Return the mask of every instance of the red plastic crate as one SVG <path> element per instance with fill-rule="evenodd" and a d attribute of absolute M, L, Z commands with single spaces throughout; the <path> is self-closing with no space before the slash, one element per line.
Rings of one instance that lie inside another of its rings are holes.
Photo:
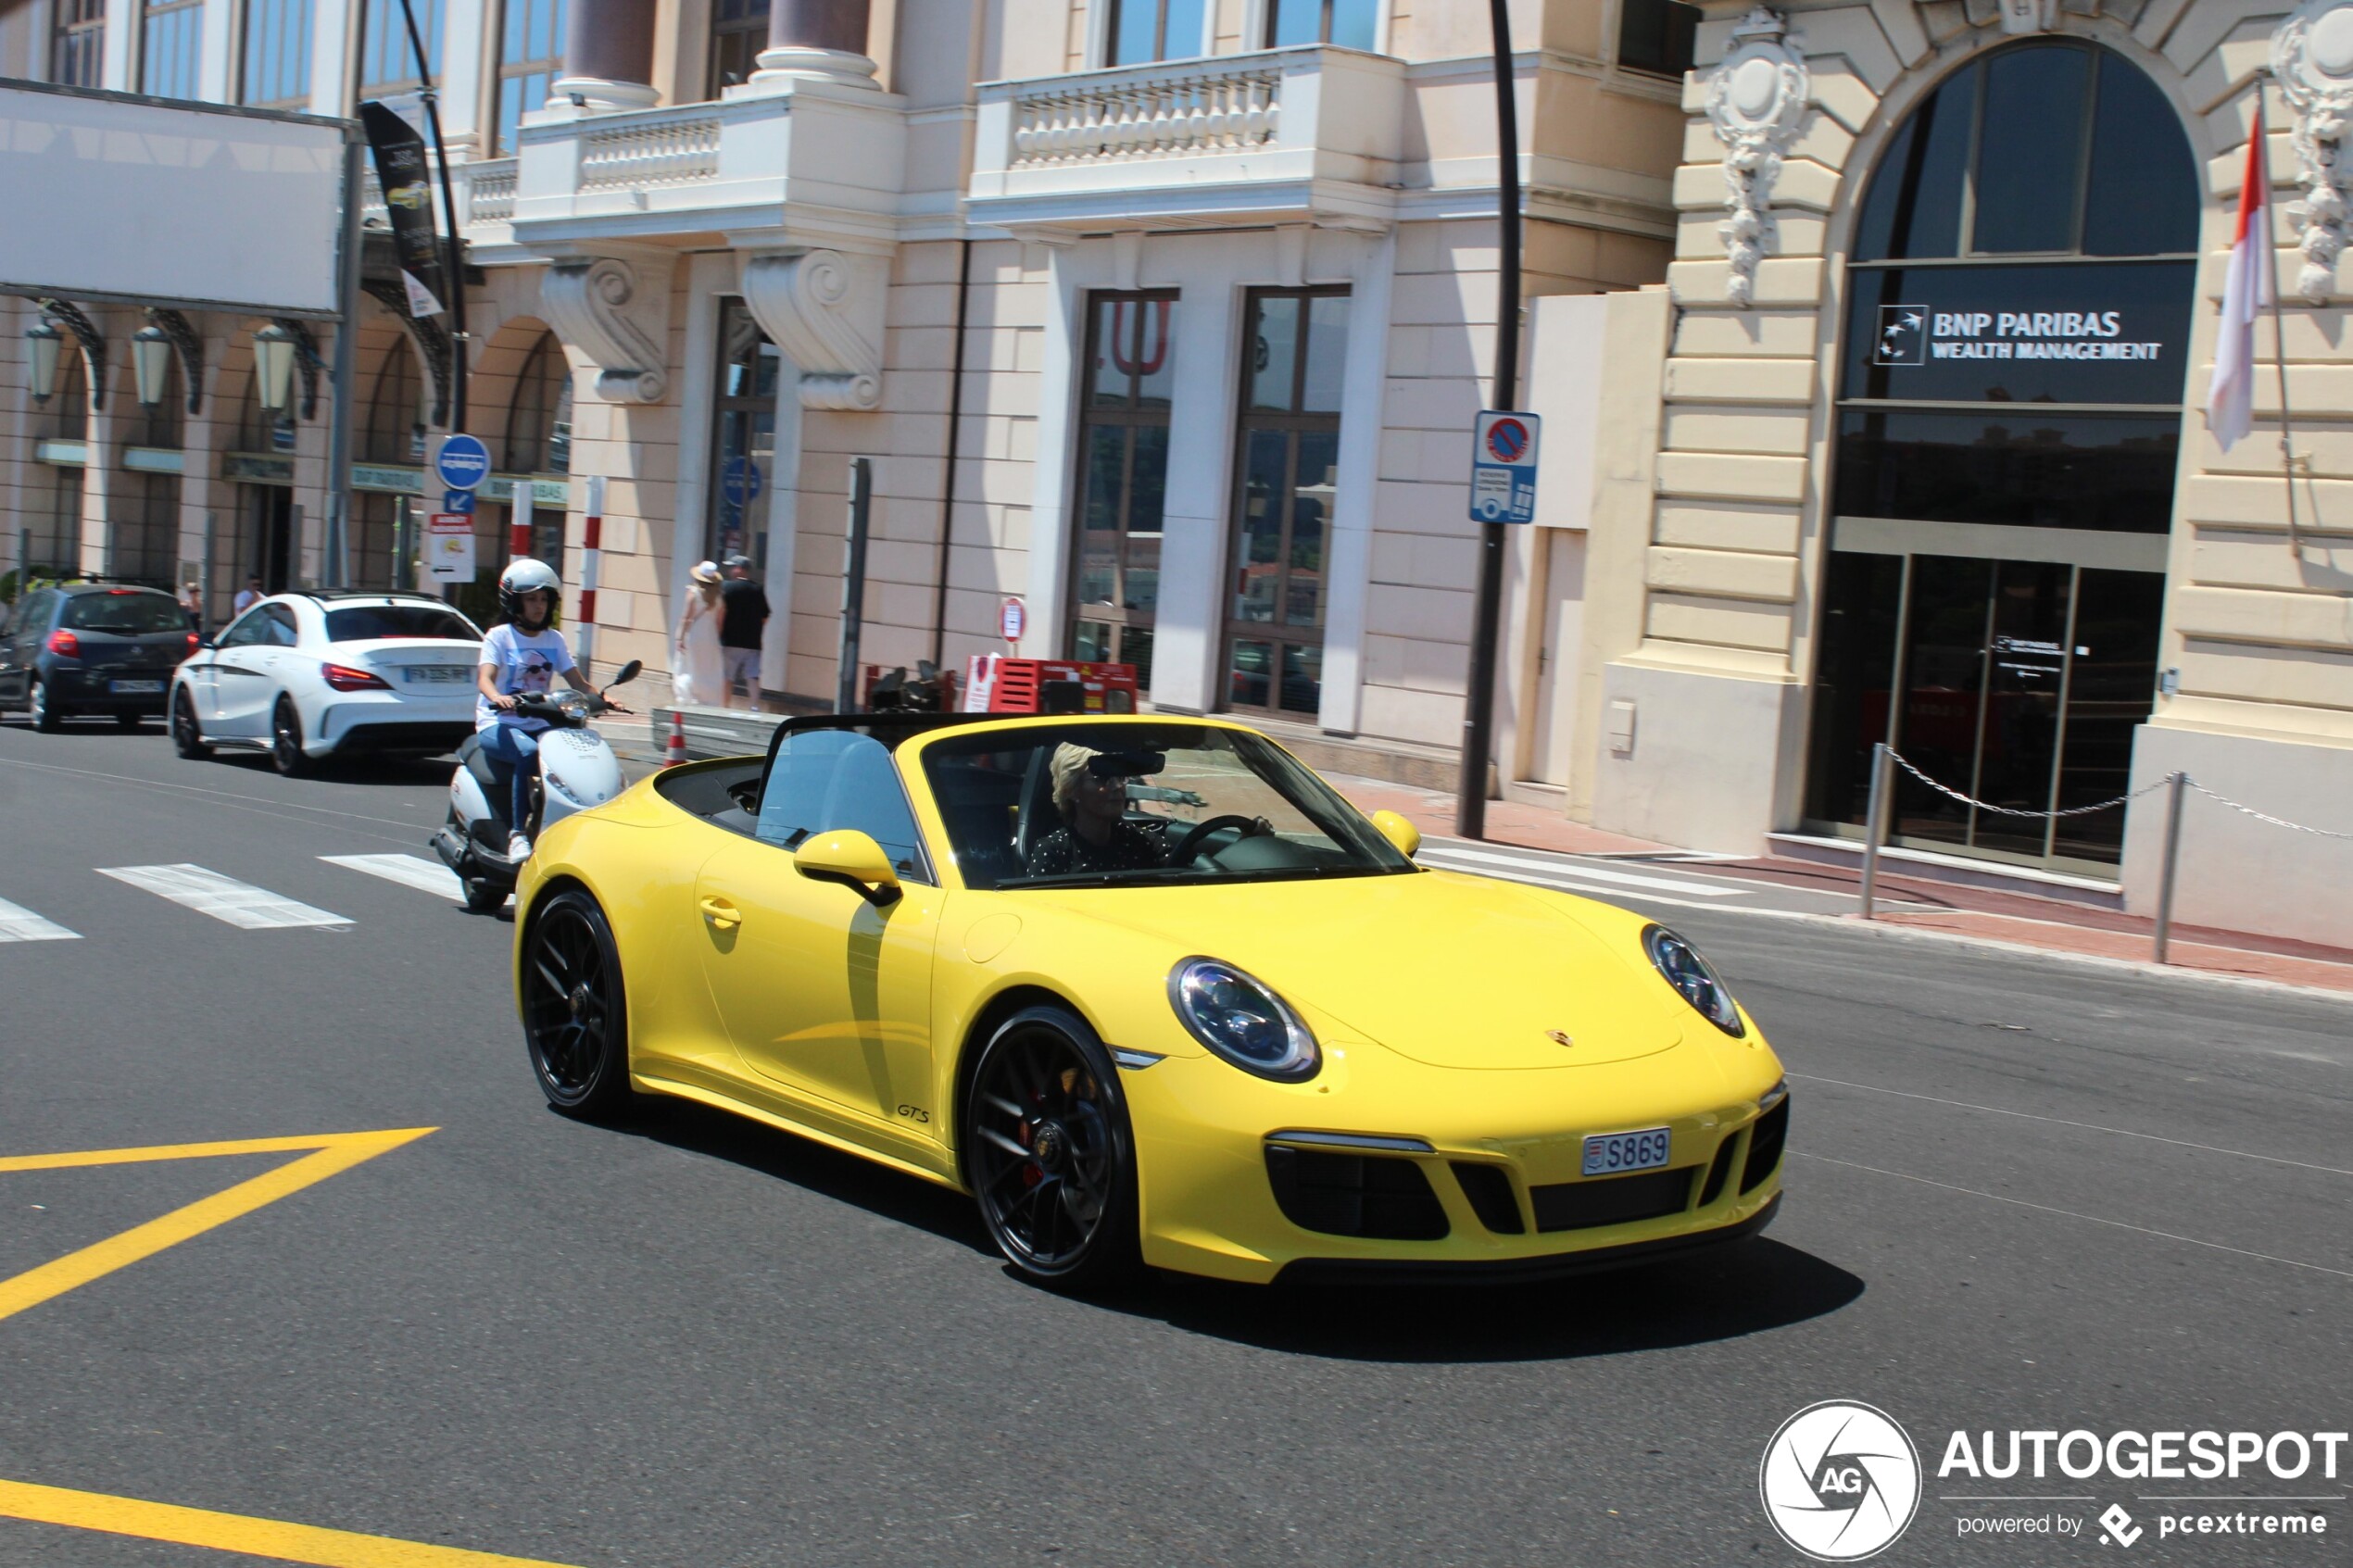
<path fill-rule="evenodd" d="M 1084 712 L 1136 712 L 1139 695 L 1133 665 L 1038 659 L 986 654 L 971 656 L 964 681 L 963 710 L 1018 714 L 1039 713 L 1045 684 L 1055 682 L 1077 682 L 1084 691 Z"/>

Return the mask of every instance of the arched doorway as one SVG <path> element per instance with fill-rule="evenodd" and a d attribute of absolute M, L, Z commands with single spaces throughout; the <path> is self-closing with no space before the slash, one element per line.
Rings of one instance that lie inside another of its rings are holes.
<path fill-rule="evenodd" d="M 386 347 L 358 445 L 363 461 L 390 467 L 422 468 L 427 448 L 430 415 L 424 378 L 416 350 L 404 335 Z M 422 521 L 410 496 L 363 491 L 354 496 L 354 525 L 351 540 L 351 586 L 359 588 L 402 588 L 413 586 L 413 564 Z"/>
<path fill-rule="evenodd" d="M 1851 253 L 1806 805 L 1817 830 L 1860 832 L 1873 743 L 1882 741 L 1954 790 L 2021 813 L 2071 809 L 2123 794 L 2134 729 L 2150 711 L 2196 273 L 2200 203 L 2196 171 L 2179 117 L 2151 81 L 2120 55 L 2077 41 L 2040 41 L 1995 50 L 1960 68 L 1928 95 L 1889 142 L 1857 214 Z M 1894 842 L 2068 869 L 2112 867 L 2121 855 L 2122 809 L 2049 821 L 1969 808 L 1899 771 L 1891 829 Z"/>
<path fill-rule="evenodd" d="M 546 332 L 535 343 L 519 374 L 507 419 L 501 467 L 507 472 L 520 476 L 562 476 L 568 474 L 573 409 L 572 370 L 562 345 L 553 332 Z M 560 568 L 564 545 L 565 508 L 560 503 L 535 506 L 530 553 Z M 490 559 L 504 561 L 508 539 L 501 534 Z"/>

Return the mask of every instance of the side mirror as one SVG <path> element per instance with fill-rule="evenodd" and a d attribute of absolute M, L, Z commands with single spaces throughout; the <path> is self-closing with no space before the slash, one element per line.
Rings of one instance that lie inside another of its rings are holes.
<path fill-rule="evenodd" d="M 801 875 L 853 887 L 878 909 L 897 900 L 901 895 L 896 872 L 885 849 L 868 834 L 855 830 L 837 830 L 815 834 L 795 852 L 795 864 Z"/>
<path fill-rule="evenodd" d="M 1375 812 L 1370 819 L 1372 824 L 1393 847 L 1409 859 L 1416 855 L 1421 843 L 1421 835 L 1417 828 L 1406 818 L 1393 810 L 1382 809 Z"/>
<path fill-rule="evenodd" d="M 642 672 L 643 665 L 641 660 L 632 659 L 623 665 L 607 684 L 610 686 L 627 683 Z"/>

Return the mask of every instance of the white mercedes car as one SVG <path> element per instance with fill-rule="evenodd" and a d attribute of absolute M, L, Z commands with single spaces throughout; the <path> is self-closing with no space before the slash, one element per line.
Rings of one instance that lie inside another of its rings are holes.
<path fill-rule="evenodd" d="M 292 774 L 326 757 L 358 754 L 430 755 L 449 751 L 473 732 L 481 630 L 443 600 L 421 594 L 320 591 L 276 595 L 254 605 L 178 667 L 172 680 L 169 709 L 172 739 L 182 758 L 204 758 L 217 746 L 266 751 L 281 772 Z"/>

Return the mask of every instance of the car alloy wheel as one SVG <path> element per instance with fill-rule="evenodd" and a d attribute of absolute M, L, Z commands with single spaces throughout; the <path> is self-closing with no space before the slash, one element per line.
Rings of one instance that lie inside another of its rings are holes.
<path fill-rule="evenodd" d="M 211 747 L 204 743 L 189 693 L 184 687 L 177 692 L 172 704 L 170 729 L 176 753 L 184 759 L 201 759 L 211 756 Z"/>
<path fill-rule="evenodd" d="M 281 696 L 273 710 L 271 753 L 272 763 L 283 776 L 296 776 L 306 770 L 308 759 L 304 752 L 301 727 L 290 698 Z"/>
<path fill-rule="evenodd" d="M 966 1106 L 965 1173 L 992 1238 L 1013 1265 L 1036 1281 L 1063 1286 L 1098 1286 L 1133 1270 L 1137 1261 L 1134 1160 L 1124 1097 L 1110 1056 L 1084 1021 L 1060 1006 L 1027 1009 L 1003 1022 L 982 1049 Z"/>
<path fill-rule="evenodd" d="M 50 701 L 46 683 L 36 678 L 30 685 L 28 703 L 30 721 L 33 729 L 44 734 L 57 733 L 64 715 Z"/>
<path fill-rule="evenodd" d="M 524 946 L 522 1011 L 531 1061 L 546 1098 L 560 1111 L 585 1118 L 609 1116 L 631 1100 L 626 1044 L 626 1016 L 622 970 L 609 922 L 593 897 L 576 886 L 556 894 L 532 916 Z"/>

